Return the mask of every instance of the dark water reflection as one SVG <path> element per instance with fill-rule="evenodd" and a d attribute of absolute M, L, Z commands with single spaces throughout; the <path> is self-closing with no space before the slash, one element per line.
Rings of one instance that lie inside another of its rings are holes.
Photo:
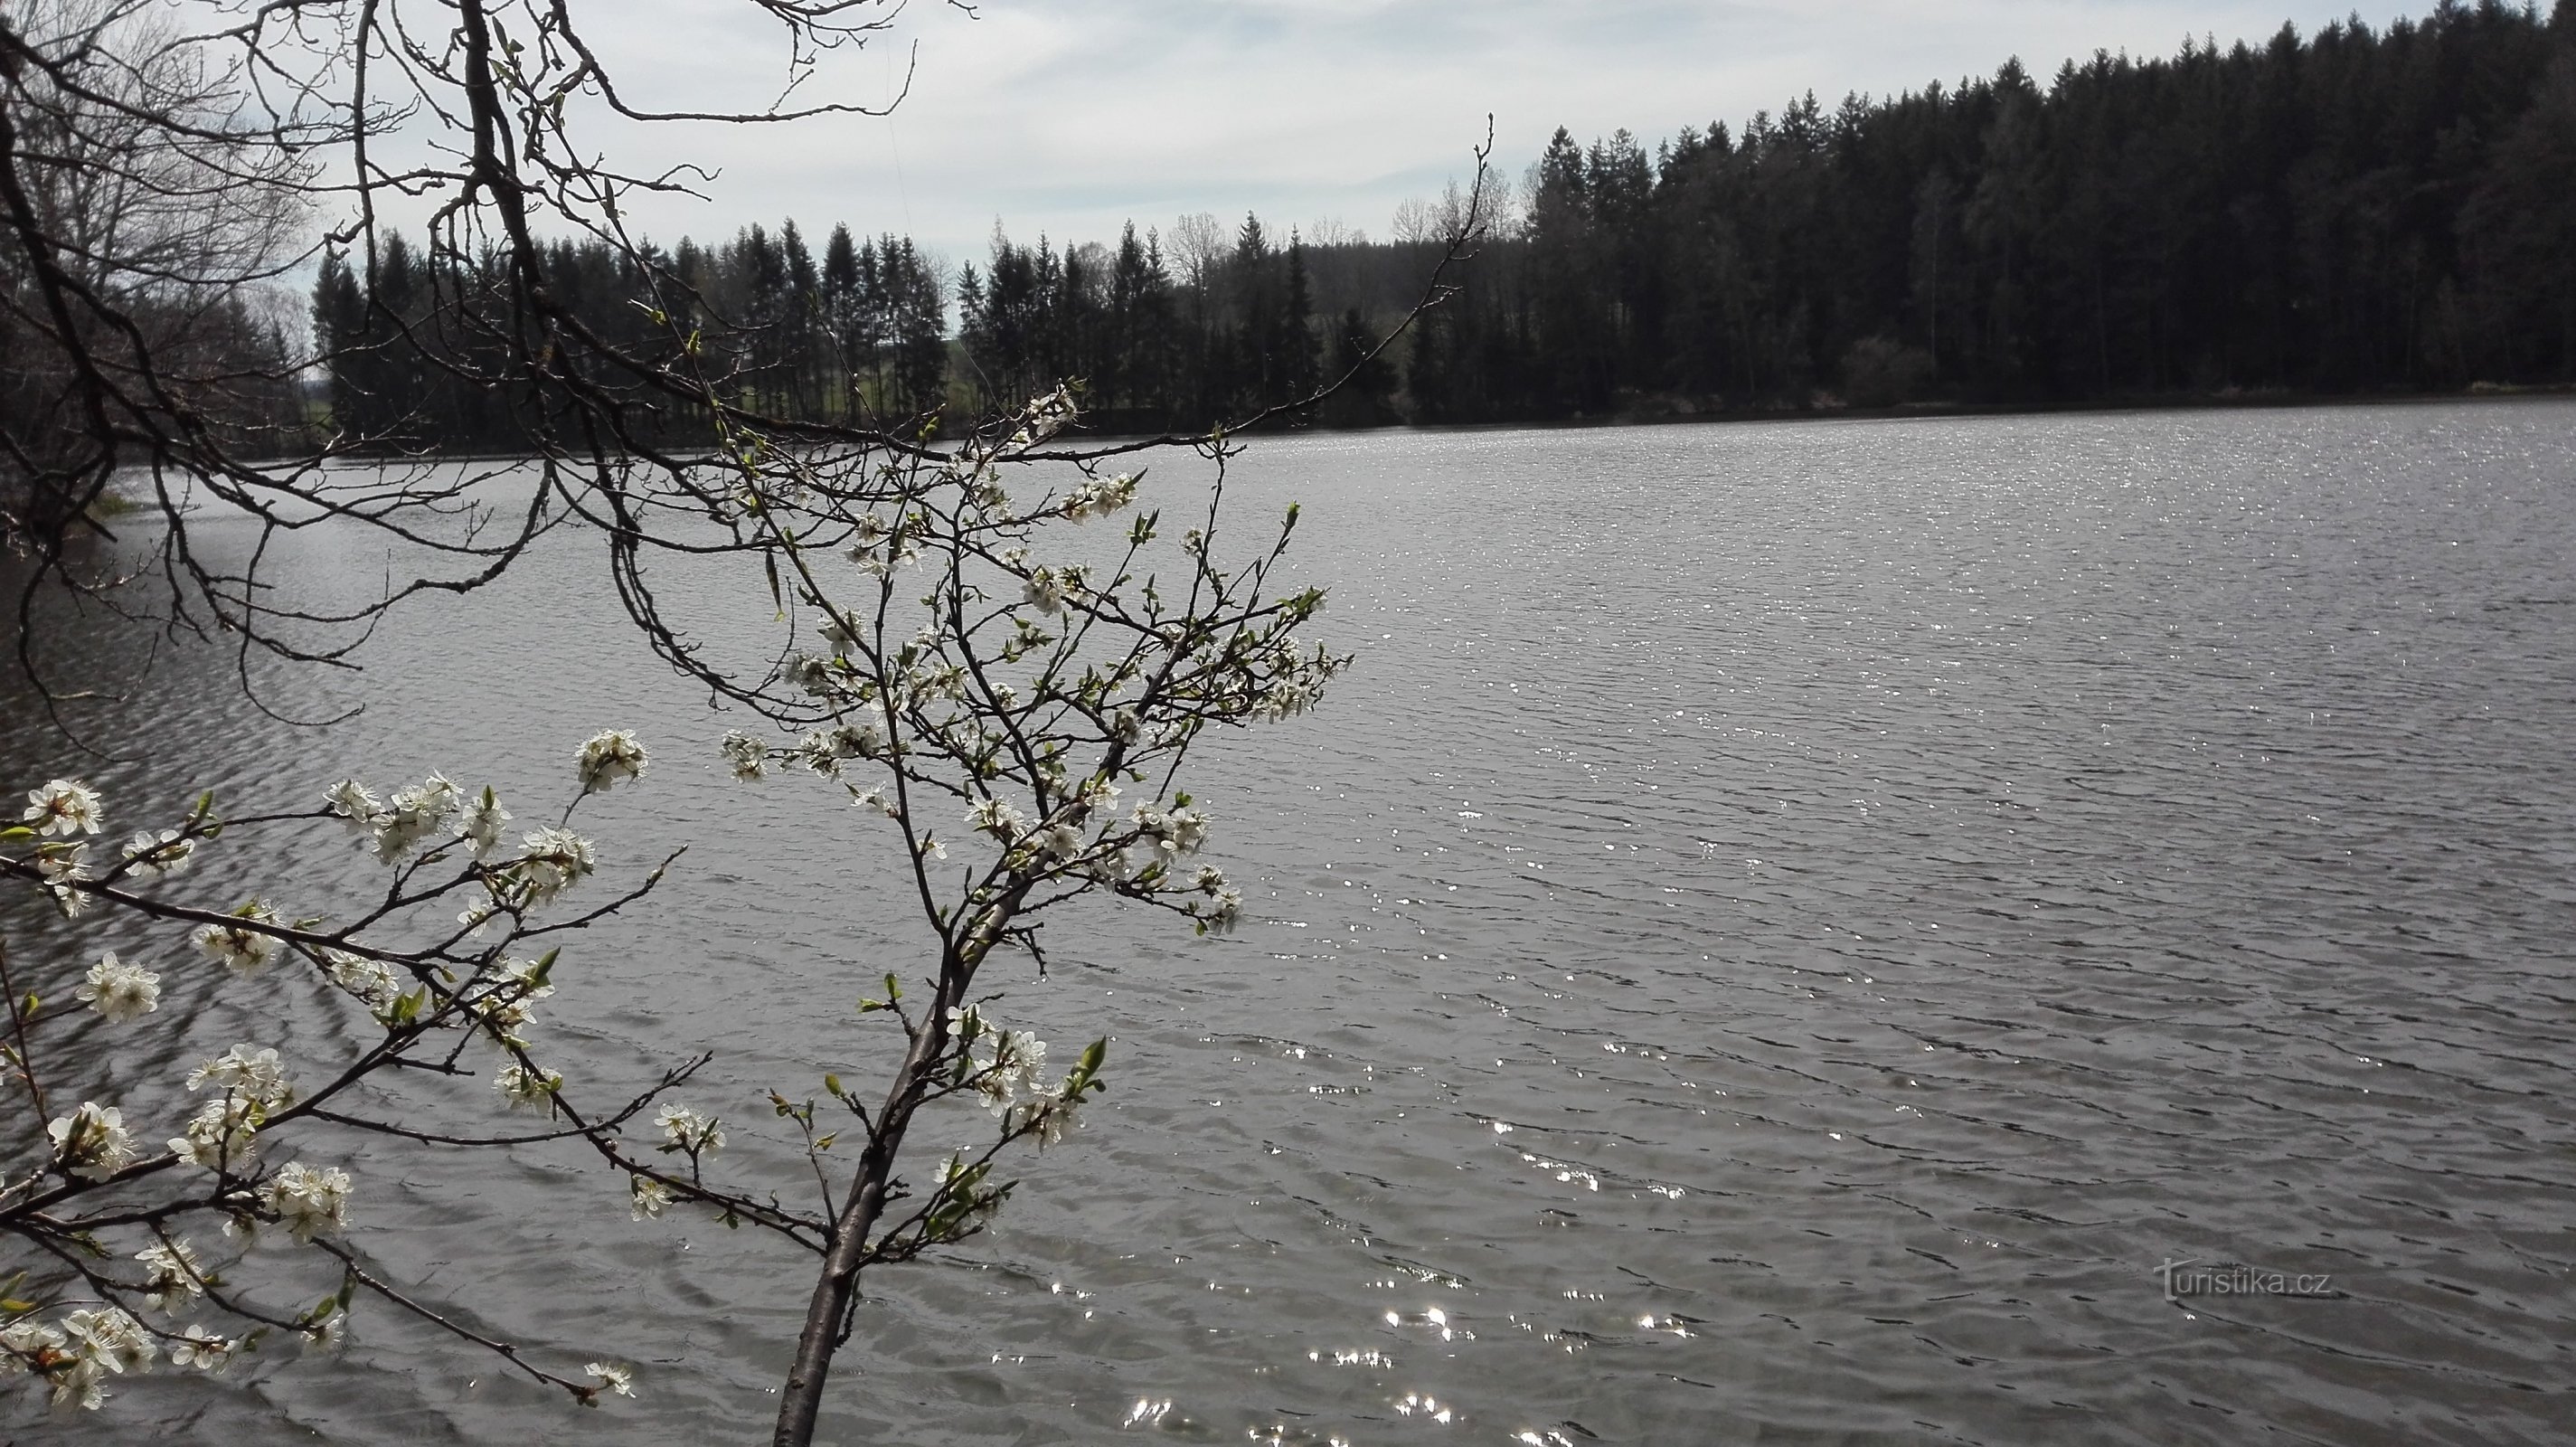
<path fill-rule="evenodd" d="M 2576 405 L 2534 405 L 1311 439 L 1264 445 L 1239 470 L 1246 502 L 1306 504 L 1305 570 L 1336 589 L 1325 632 L 1363 657 L 1326 711 L 1212 755 L 1218 855 L 1265 918 L 1230 942 L 1195 942 L 1157 919 L 1103 913 L 1006 1007 L 1053 1037 L 1113 1033 L 1116 1090 L 986 1239 L 875 1283 L 826 1436 L 928 1443 L 1093 1441 L 1122 1432 L 1198 1442 L 2559 1441 L 2571 1435 L 2576 899 Z M 170 655 L 113 722 L 146 756 L 104 768 L 125 825 L 209 782 L 244 800 L 297 800 L 345 770 L 557 789 L 577 739 L 608 721 L 643 729 L 657 765 L 593 821 L 615 870 L 694 846 L 669 889 L 568 955 L 558 1029 L 603 1083 L 641 1076 L 657 1041 L 724 1052 L 707 1088 L 754 1160 L 756 1087 L 861 1069 L 880 1043 L 847 1013 L 864 980 L 907 961 L 880 838 L 817 787 L 731 785 L 713 759 L 725 727 L 620 630 L 589 540 L 566 533 L 502 588 L 401 614 L 359 682 L 275 677 L 280 707 L 365 701 L 360 720 L 314 734 L 248 710 L 221 657 Z M 691 1442 L 759 1437 L 802 1298 L 801 1262 L 698 1222 L 633 1225 L 615 1183 L 563 1156 L 436 1164 L 368 1150 L 352 1157 L 370 1249 L 490 1330 L 639 1362 L 641 1402 L 577 1414 L 377 1309 L 339 1362 L 126 1388 L 114 1415 L 68 1428 L 10 1417 L 31 1443 L 144 1428 L 177 1442 Z M 2332 1299 L 2163 1299 L 2156 1267 L 2174 1257 L 2332 1275 Z M 17 690 L 6 702 L 6 782 L 74 767 Z M 298 565 L 320 585 L 382 575 L 382 553 L 325 539 Z M 336 841 L 287 867 L 304 890 L 356 875 Z M 245 1006 L 211 996 L 189 1046 L 240 1039 Z M 13 942 L 61 938 L 13 905 Z"/>

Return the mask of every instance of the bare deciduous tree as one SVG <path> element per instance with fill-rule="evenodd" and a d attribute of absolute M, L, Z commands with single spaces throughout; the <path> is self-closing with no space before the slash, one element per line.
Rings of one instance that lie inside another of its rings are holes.
<path fill-rule="evenodd" d="M 285 1091 L 276 1060 L 210 1061 L 199 1074 L 225 1091 L 209 1117 L 153 1154 L 113 1103 L 79 1096 L 80 1061 L 44 1047 L 47 1016 L 13 978 L 9 1065 L 41 1123 L 1 1143 L 0 1234 L 38 1251 L 0 1355 L 80 1397 L 158 1342 L 190 1358 L 227 1352 L 148 1313 L 200 1294 L 241 1320 L 317 1335 L 358 1291 L 446 1320 L 336 1242 L 348 1180 L 267 1143 L 356 1131 L 461 1145 L 562 1141 L 616 1168 L 639 1215 L 695 1206 L 816 1253 L 819 1268 L 774 1439 L 808 1443 L 864 1270 L 970 1235 L 1011 1190 L 994 1172 L 1008 1147 L 1055 1138 L 1101 1081 L 1100 1044 L 1061 1075 L 1043 1075 L 1044 1045 L 997 1023 L 978 976 L 997 950 L 1038 951 L 1045 916 L 1083 894 L 1123 895 L 1223 931 L 1241 907 L 1233 885 L 1194 857 L 1210 825 L 1185 790 L 1185 761 L 1203 732 L 1301 713 L 1347 660 L 1300 637 L 1323 600 L 1274 580 L 1296 512 L 1242 544 L 1221 503 L 1233 435 L 1321 400 L 1291 397 L 1209 434 L 1085 444 L 1070 387 L 941 438 L 936 418 L 828 423 L 772 414 L 755 379 L 719 369 L 697 330 L 713 307 L 631 230 L 633 198 L 703 182 L 690 166 L 626 173 L 576 141 L 584 117 L 770 124 L 859 107 L 803 94 L 819 56 L 881 35 L 895 10 L 874 0 L 739 0 L 778 29 L 789 80 L 778 107 L 731 117 L 663 107 L 618 85 L 564 0 L 263 0 L 191 31 L 169 0 L 85 0 L 0 11 L 0 276 L 36 389 L 8 405 L 8 538 L 40 564 L 19 609 L 21 663 L 59 705 L 79 692 L 51 676 L 30 622 L 39 589 L 71 588 L 161 624 L 300 659 L 344 664 L 377 614 L 421 590 L 480 587 L 553 526 L 593 528 L 609 542 L 610 581 L 643 640 L 695 687 L 755 721 L 725 746 L 739 776 L 807 769 L 887 817 L 894 888 L 918 903 L 922 951 L 872 1005 L 900 1036 L 880 1086 L 773 1091 L 768 1103 L 812 1165 L 811 1201 L 789 1202 L 785 1182 L 725 1180 L 716 1119 L 657 1099 L 697 1067 L 684 1049 L 651 1095 L 599 1105 L 534 1049 L 526 1015 L 557 959 L 512 950 L 598 916 L 547 914 L 592 858 L 569 820 L 503 847 L 498 798 L 434 778 L 386 798 L 343 780 L 324 809 L 224 822 L 210 801 L 101 870 L 84 853 L 101 802 L 76 779 L 36 789 L 0 865 L 72 914 L 95 905 L 184 926 L 218 959 L 300 962 L 310 989 L 353 1001 L 313 1089 Z M 200 846 L 340 819 L 393 870 L 382 900 L 290 920 L 264 905 L 186 901 L 158 878 Z M 374 278 L 380 203 L 428 198 L 428 304 L 398 316 L 368 287 L 366 324 L 297 353 L 273 326 L 256 350 L 191 318 L 252 314 L 249 291 L 318 253 Z M 363 379 L 375 365 L 434 367 L 506 412 L 526 458 L 433 471 L 407 418 L 279 419 L 249 404 L 316 368 Z M 216 1280 L 173 1233 L 192 1216 L 285 1227 L 344 1268 L 333 1310 L 283 1312 Z M 262 571 L 272 538 L 312 527 L 369 529 L 421 564 L 371 597 L 312 601 Z M 499 1096 L 552 1117 L 545 1131 L 495 1136 L 452 1124 L 453 1094 L 367 1115 L 337 1103 L 357 1083 L 401 1068 L 435 1082 L 460 1076 L 473 1038 L 496 1052 Z M 733 566 L 748 606 L 779 630 L 756 666 L 717 657 L 655 587 L 660 564 Z M 605 336 L 559 295 L 548 243 L 569 236 L 602 241 L 631 262 L 633 329 Z M 77 541 L 110 483 L 141 490 L 160 587 L 152 592 L 87 560 Z M 990 1110 L 988 1145 L 908 1180 L 905 1148 L 916 1119 L 966 1104 Z M 92 1013 L 131 1023 L 151 1014 L 133 965 L 102 959 L 80 978 Z M 257 521 L 246 563 L 220 563 L 192 542 L 192 502 Z M 579 755 L 585 792 L 644 772 L 642 745 L 610 731 Z M 612 1363 L 578 1377 L 476 1336 L 586 1401 L 626 1380 Z M 77 1259 L 116 1233 L 147 1232 L 140 1279 Z M 1126 466 L 1153 453 L 1208 470 L 1194 501 Z M 1476 190 L 1452 195 L 1444 270 L 1481 228 Z M 46 999 L 71 994 L 70 962 L 9 962 Z M 38 411 L 73 419 L 54 451 L 36 444 Z M 639 1152 L 625 1134 L 651 1108 L 659 1141 Z M 519 501 L 498 511 L 477 485 L 506 477 Z"/>

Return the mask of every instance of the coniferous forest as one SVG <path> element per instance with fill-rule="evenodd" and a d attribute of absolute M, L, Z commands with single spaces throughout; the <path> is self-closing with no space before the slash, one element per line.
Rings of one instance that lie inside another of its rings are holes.
<path fill-rule="evenodd" d="M 2576 0 L 2553 9 L 2445 2 L 2423 19 L 2281 31 L 2264 44 L 2191 43 L 2169 59 L 2098 55 L 2041 80 L 2008 62 L 1991 77 L 1825 108 L 1810 94 L 1781 109 L 1645 145 L 1624 131 L 1586 144 L 1561 130 L 1502 204 L 1446 299 L 1309 421 L 1323 425 L 1473 422 L 1931 404 L 2031 406 L 2274 395 L 2350 395 L 2576 383 Z M 1011 401 L 1067 377 L 1082 380 L 1095 428 L 1202 428 L 1348 373 L 1419 296 L 1456 195 L 1400 219 L 1396 238 L 1282 236 L 1252 217 L 1228 236 L 1201 218 L 1100 243 L 1018 245 L 997 230 L 989 257 L 948 274 L 905 239 L 832 228 L 819 256 L 795 222 L 646 254 L 729 386 L 804 416 L 902 418 Z M 393 421 L 426 444 L 508 447 L 505 415 L 405 350 L 362 345 L 402 329 L 464 348 L 484 329 L 461 323 L 493 258 L 424 254 L 391 237 L 366 277 L 329 263 L 313 301 L 319 340 L 346 359 L 329 382 L 334 412 L 371 429 Z M 603 335 L 644 342 L 646 277 L 603 246 L 563 242 L 550 269 Z"/>

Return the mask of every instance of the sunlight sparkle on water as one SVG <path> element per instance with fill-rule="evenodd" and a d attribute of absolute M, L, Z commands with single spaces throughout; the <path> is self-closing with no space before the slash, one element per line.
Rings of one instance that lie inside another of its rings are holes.
<path fill-rule="evenodd" d="M 1435 1423 L 1446 1425 L 1452 1422 L 1455 1409 L 1451 1406 L 1442 1404 L 1430 1396 L 1424 1394 L 1408 1393 L 1406 1397 L 1393 1403 L 1399 1414 L 1410 1417 L 1418 1414 Z"/>

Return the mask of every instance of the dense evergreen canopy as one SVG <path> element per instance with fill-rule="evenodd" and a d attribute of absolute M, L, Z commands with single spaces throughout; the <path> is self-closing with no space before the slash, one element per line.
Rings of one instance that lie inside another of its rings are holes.
<path fill-rule="evenodd" d="M 2537 9 L 2445 3 L 2378 31 L 2358 19 L 2256 45 L 2195 42 L 2162 60 L 2098 54 L 2041 82 L 2010 61 L 1992 77 L 1825 109 L 1812 95 L 1742 125 L 1686 130 L 1649 153 L 1625 131 L 1586 146 L 1560 129 L 1447 301 L 1317 419 L 1327 423 L 1472 421 L 1946 401 L 2029 404 L 2284 392 L 2331 394 L 2576 381 L 2576 0 Z M 1282 242 L 1251 217 L 1230 240 L 1202 220 L 1169 236 L 1128 228 L 1115 245 L 1019 246 L 997 231 L 988 261 L 958 270 L 956 344 L 945 342 L 945 279 L 906 239 L 859 242 L 836 226 L 818 266 L 795 224 L 651 257 L 699 299 L 702 333 L 745 393 L 810 416 L 905 418 L 959 405 L 1006 403 L 1070 377 L 1085 381 L 1099 426 L 1202 427 L 1350 371 L 1411 303 L 1441 247 L 1428 238 Z M 471 298 L 478 259 L 419 256 L 394 239 L 377 256 L 373 287 L 338 265 L 324 273 L 315 309 L 327 343 L 414 331 L 437 337 L 440 299 Z M 389 349 L 361 352 L 334 377 L 334 404 L 375 424 L 409 415 L 423 440 L 504 443 L 470 398 L 442 390 L 434 357 L 369 370 Z M 639 290 L 607 248 L 563 245 L 550 262 L 605 333 L 618 334 Z"/>
<path fill-rule="evenodd" d="M 1416 356 L 1416 406 L 1449 417 L 1597 413 L 1642 393 L 1753 406 L 1799 404 L 1826 390 L 1874 406 L 1928 395 L 1998 402 L 2049 402 L 2247 389 L 2340 392 L 2576 378 L 2576 2 L 2560 0 L 2551 20 L 2490 1 L 2374 31 L 2356 19 L 2304 39 L 2287 26 L 2263 47 L 2194 44 L 2162 61 L 2099 54 L 2041 84 L 2010 62 L 1992 79 L 1825 110 L 1810 96 L 1742 127 L 1683 133 L 1649 159 L 1625 133 L 1583 149 L 1561 130 L 1536 167 L 1525 233 Z"/>

